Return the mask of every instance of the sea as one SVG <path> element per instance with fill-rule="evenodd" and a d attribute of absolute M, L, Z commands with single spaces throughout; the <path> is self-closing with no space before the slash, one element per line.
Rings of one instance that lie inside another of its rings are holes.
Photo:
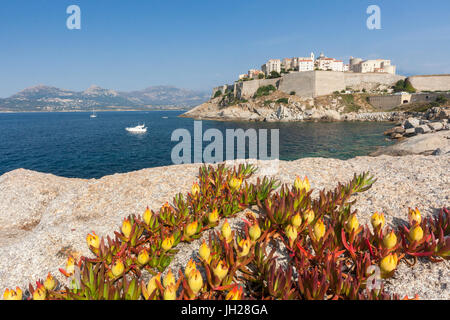
<path fill-rule="evenodd" d="M 128 172 L 146 168 L 172 165 L 172 150 L 181 141 L 171 141 L 172 133 L 178 129 L 187 129 L 192 136 L 192 149 L 194 144 L 194 119 L 178 117 L 183 111 L 127 111 L 125 112 L 98 112 L 96 118 L 90 118 L 89 112 L 32 113 L 0 113 L 0 175 L 15 169 L 23 168 L 65 177 L 84 178 L 99 178 L 106 175 Z M 320 157 L 344 159 L 367 155 L 379 147 L 391 144 L 382 133 L 393 125 L 389 123 L 377 122 L 304 122 L 290 123 L 280 122 L 276 123 L 256 122 L 226 122 L 201 120 L 202 133 L 211 128 L 219 129 L 223 134 L 225 151 L 225 133 L 227 129 L 264 129 L 279 129 L 279 156 L 281 160 L 292 160 L 308 157 Z M 139 124 L 145 124 L 149 130 L 143 134 L 132 134 L 125 130 L 126 127 L 133 127 Z M 203 148 L 211 142 L 203 141 Z M 270 132 L 268 139 L 270 143 Z"/>

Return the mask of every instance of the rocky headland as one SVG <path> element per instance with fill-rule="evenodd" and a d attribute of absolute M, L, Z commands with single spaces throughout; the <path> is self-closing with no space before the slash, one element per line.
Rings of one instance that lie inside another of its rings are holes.
<path fill-rule="evenodd" d="M 118 228 L 123 218 L 130 214 L 142 214 L 146 206 L 156 210 L 167 201 L 171 201 L 175 193 L 188 191 L 197 175 L 199 164 L 191 164 L 148 169 L 89 180 L 64 178 L 22 169 L 16 170 L 0 176 L 0 292 L 9 287 L 20 286 L 24 288 L 31 282 L 44 278 L 49 271 L 64 283 L 64 278 L 58 273 L 58 268 L 63 267 L 68 255 L 81 255 L 92 256 L 85 240 L 87 234 L 94 231 L 100 236 L 112 235 Z M 319 188 L 331 189 L 335 187 L 338 181 L 346 182 L 352 178 L 354 173 L 369 171 L 378 179 L 370 190 L 356 196 L 356 209 L 361 223 L 369 223 L 371 214 L 375 211 L 384 212 L 388 225 L 397 226 L 407 222 L 408 207 L 419 207 L 424 216 L 437 214 L 440 208 L 450 206 L 450 154 L 438 156 L 427 156 L 419 155 L 399 157 L 384 156 L 374 157 L 359 157 L 345 161 L 321 158 L 307 158 L 289 162 L 281 161 L 275 177 L 285 183 L 292 183 L 297 175 L 307 175 L 315 189 L 313 196 L 317 196 Z M 450 262 L 436 263 L 420 259 L 412 269 L 402 262 L 395 276 L 386 282 L 387 291 L 411 297 L 417 293 L 421 299 L 450 299 Z M 185 265 L 198 249 L 200 240 L 187 244 L 179 244 L 180 250 L 170 266 L 177 268 Z M 231 220 L 232 228 L 242 224 L 242 215 Z M 259 173 L 253 179 L 260 175 L 271 162 L 261 162 Z"/>

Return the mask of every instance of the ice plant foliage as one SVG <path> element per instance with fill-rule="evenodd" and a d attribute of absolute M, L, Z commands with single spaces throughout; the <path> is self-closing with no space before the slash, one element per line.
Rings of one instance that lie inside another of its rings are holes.
<path fill-rule="evenodd" d="M 333 191 L 320 190 L 316 199 L 311 196 L 313 190 L 307 177 L 295 179 L 292 185 L 280 186 L 276 180 L 265 178 L 249 184 L 249 179 L 256 170 L 252 165 L 243 165 L 235 168 L 201 166 L 198 181 L 194 183 L 189 193 L 176 195 L 172 204 L 166 203 L 156 213 L 147 207 L 142 216 L 130 215 L 124 219 L 119 231 L 112 237 L 100 238 L 93 232 L 85 238 L 94 257 L 68 258 L 65 270 L 59 269 L 65 277 L 73 277 L 79 269 L 80 279 L 78 285 L 63 287 L 50 273 L 45 280 L 37 280 L 35 289 L 31 284 L 26 295 L 26 299 L 111 300 L 124 300 L 225 299 L 229 300 L 250 299 L 377 299 L 398 299 L 398 295 L 388 295 L 382 286 L 369 286 L 375 265 L 380 268 L 382 278 L 391 277 L 402 261 L 408 264 L 418 256 L 427 257 L 435 263 L 450 258 L 450 213 L 445 207 L 435 218 L 423 218 L 418 208 L 409 210 L 409 223 L 397 229 L 386 228 L 384 214 L 376 212 L 370 218 L 372 228 L 360 225 L 351 197 L 370 188 L 375 180 L 366 173 L 356 176 L 346 184 L 339 184 Z M 209 229 L 209 238 L 200 245 L 196 262 L 192 258 L 182 270 L 170 270 L 162 277 L 177 251 L 179 242 L 190 242 L 203 236 Z M 242 210 L 257 205 L 260 215 L 247 214 L 243 230 L 232 230 L 229 220 Z M 5 300 L 23 300 L 22 289 L 6 289 L 3 296 Z M 288 262 L 281 265 L 278 261 L 278 255 Z"/>

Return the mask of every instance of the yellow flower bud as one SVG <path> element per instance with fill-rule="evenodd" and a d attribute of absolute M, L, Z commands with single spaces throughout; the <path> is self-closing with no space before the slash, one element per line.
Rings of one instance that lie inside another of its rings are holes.
<path fill-rule="evenodd" d="M 389 254 L 380 261 L 380 267 L 381 271 L 385 273 L 389 273 L 396 269 L 398 261 L 398 259 L 397 254 Z"/>
<path fill-rule="evenodd" d="M 149 262 L 150 258 L 149 254 L 147 250 L 148 249 L 144 249 L 139 252 L 138 257 L 137 259 L 139 264 L 142 266 L 146 265 Z"/>
<path fill-rule="evenodd" d="M 396 246 L 397 242 L 397 238 L 394 232 L 395 231 L 391 231 L 390 233 L 385 235 L 383 239 L 383 244 L 386 249 L 391 249 Z"/>
<path fill-rule="evenodd" d="M 310 190 L 310 184 L 308 179 L 306 175 L 304 179 L 305 180 L 300 180 L 302 179 L 298 176 L 297 176 L 294 182 L 294 185 L 295 189 L 300 190 L 304 189 L 306 193 L 307 192 Z"/>
<path fill-rule="evenodd" d="M 130 222 L 129 219 L 124 219 L 124 220 L 122 224 L 122 229 L 121 227 L 122 232 L 127 239 L 128 239 L 131 233 L 132 227 Z"/>
<path fill-rule="evenodd" d="M 223 224 L 221 229 L 222 235 L 227 241 L 228 243 L 231 239 L 231 232 L 232 234 L 231 228 L 227 220 L 225 220 L 224 224 Z"/>
<path fill-rule="evenodd" d="M 98 249 L 100 245 L 100 241 L 99 237 L 94 233 L 96 232 L 92 232 L 92 234 L 88 234 L 86 238 L 86 239 L 88 246 L 92 247 L 96 249 Z"/>
<path fill-rule="evenodd" d="M 192 186 L 191 191 L 192 195 L 196 196 L 200 191 L 200 188 L 198 183 L 196 181 Z"/>
<path fill-rule="evenodd" d="M 45 281 L 44 280 L 44 285 L 45 289 L 50 290 L 50 291 L 55 289 L 56 285 L 56 281 L 50 273 L 49 272 Z"/>
<path fill-rule="evenodd" d="M 285 229 L 286 236 L 287 236 L 291 245 L 297 239 L 298 233 L 297 229 L 293 226 L 292 225 L 288 225 Z"/>
<path fill-rule="evenodd" d="M 196 296 L 199 293 L 203 286 L 203 280 L 201 274 L 198 270 L 194 269 L 188 274 L 188 284 L 190 288 Z"/>
<path fill-rule="evenodd" d="M 384 226 L 385 222 L 385 220 L 384 213 L 380 213 L 376 212 L 371 216 L 371 223 L 374 229 L 379 228 L 377 227 L 381 228 Z"/>
<path fill-rule="evenodd" d="M 215 209 L 213 211 L 209 213 L 208 218 L 209 223 L 211 223 L 212 224 L 217 222 L 219 218 L 218 211 L 219 210 Z"/>
<path fill-rule="evenodd" d="M 147 207 L 143 215 L 143 219 L 145 223 L 145 224 L 149 225 L 152 217 L 152 213 L 150 209 Z"/>
<path fill-rule="evenodd" d="M 256 223 L 252 225 L 249 229 L 249 235 L 252 241 L 255 241 L 259 239 L 261 235 L 261 230 L 258 223 L 256 221 Z"/>
<path fill-rule="evenodd" d="M 203 242 L 199 249 L 199 254 L 201 258 L 208 262 L 209 262 L 210 256 L 210 249 L 208 245 L 207 245 L 204 240 Z"/>
<path fill-rule="evenodd" d="M 325 234 L 325 226 L 322 220 L 318 220 L 315 224 L 313 230 L 316 240 L 320 240 Z"/>
<path fill-rule="evenodd" d="M 348 219 L 345 226 L 347 231 L 350 233 L 351 231 L 356 232 L 359 227 L 359 222 L 355 214 L 352 214 Z"/>
<path fill-rule="evenodd" d="M 228 268 L 226 262 L 222 260 L 221 260 L 213 270 L 213 272 L 217 278 L 221 281 L 225 278 L 228 272 Z"/>
<path fill-rule="evenodd" d="M 241 240 L 238 244 L 240 250 L 237 251 L 238 258 L 239 257 L 244 257 L 248 255 L 251 247 L 250 239 L 246 238 L 248 239 L 241 239 Z"/>
<path fill-rule="evenodd" d="M 413 209 L 409 209 L 409 218 L 411 225 L 418 224 L 422 223 L 421 222 L 421 214 L 418 208 Z"/>
<path fill-rule="evenodd" d="M 158 287 L 156 280 L 161 281 L 160 279 L 161 277 L 161 273 L 158 273 L 158 275 L 152 277 L 149 281 L 147 285 L 148 296 L 149 295 L 151 295 Z"/>
<path fill-rule="evenodd" d="M 238 179 L 237 177 L 232 177 L 230 181 L 229 180 L 229 185 L 232 190 L 235 190 L 240 188 L 242 181 L 242 179 Z"/>
<path fill-rule="evenodd" d="M 299 228 L 302 223 L 302 219 L 300 215 L 300 213 L 298 213 L 294 215 L 291 219 L 291 223 L 293 227 L 298 228 Z"/>
<path fill-rule="evenodd" d="M 186 236 L 190 237 L 196 234 L 197 232 L 198 223 L 197 220 L 186 225 L 184 231 L 186 235 Z"/>
<path fill-rule="evenodd" d="M 173 235 L 170 237 L 168 237 L 163 240 L 161 246 L 164 251 L 167 251 L 171 249 L 174 243 L 174 239 Z"/>
<path fill-rule="evenodd" d="M 38 284 L 36 289 L 34 291 L 32 295 L 34 301 L 35 300 L 45 300 L 46 298 L 46 291 L 45 287 L 41 284 Z"/>
<path fill-rule="evenodd" d="M 75 270 L 75 261 L 73 257 L 71 256 L 69 256 L 66 263 L 66 272 L 67 272 L 69 276 L 74 274 Z"/>
<path fill-rule="evenodd" d="M 164 301 L 165 300 L 176 300 L 176 288 L 174 284 L 165 288 L 163 296 Z"/>
<path fill-rule="evenodd" d="M 237 286 L 237 285 L 230 291 L 229 291 L 225 298 L 227 300 L 240 300 L 242 296 L 243 289 L 241 286 Z"/>
<path fill-rule="evenodd" d="M 196 265 L 193 259 L 191 258 L 188 262 L 185 269 L 185 273 L 186 277 L 190 274 L 191 271 L 196 270 L 197 270 Z"/>
<path fill-rule="evenodd" d="M 163 284 L 165 288 L 167 288 L 172 285 L 175 285 L 175 278 L 171 270 L 170 268 L 163 280 Z"/>
<path fill-rule="evenodd" d="M 314 211 L 310 209 L 309 209 L 305 211 L 303 215 L 303 219 L 305 220 L 307 224 L 311 224 L 313 221 L 315 217 Z"/>
<path fill-rule="evenodd" d="M 111 271 L 114 277 L 118 277 L 122 275 L 124 271 L 125 267 L 121 259 L 120 258 L 116 260 L 111 268 Z"/>
<path fill-rule="evenodd" d="M 409 237 L 411 241 L 418 241 L 422 240 L 423 236 L 423 232 L 422 228 L 418 225 L 416 225 L 410 230 L 409 235 Z"/>
<path fill-rule="evenodd" d="M 5 300 L 22 300 L 22 295 L 23 297 L 22 290 L 18 287 L 17 286 L 15 291 L 11 289 L 6 289 L 4 293 L 3 298 Z"/>

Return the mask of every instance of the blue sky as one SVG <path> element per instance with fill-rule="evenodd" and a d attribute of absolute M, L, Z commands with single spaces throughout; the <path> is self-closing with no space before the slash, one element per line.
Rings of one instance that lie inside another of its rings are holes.
<path fill-rule="evenodd" d="M 63 0 L 0 0 L 0 97 L 7 97 L 26 87 L 43 84 L 74 90 L 83 90 L 93 84 L 117 90 L 134 90 L 153 85 L 173 85 L 184 88 L 209 91 L 212 87 L 224 83 L 230 83 L 250 68 L 259 68 L 267 59 L 309 55 L 311 51 L 346 60 L 351 56 L 367 58 L 390 58 L 398 67 L 398 72 L 405 75 L 416 74 L 450 73 L 450 23 L 448 19 L 450 0 L 371 1 L 359 0 L 286 1 L 246 0 L 235 1 L 195 0 L 188 1 L 100 0 L 69 1 Z M 371 3 L 381 7 L 382 30 L 368 30 L 366 26 L 366 9 Z M 67 30 L 66 25 L 66 8 L 73 3 L 81 7 L 81 30 Z"/>

